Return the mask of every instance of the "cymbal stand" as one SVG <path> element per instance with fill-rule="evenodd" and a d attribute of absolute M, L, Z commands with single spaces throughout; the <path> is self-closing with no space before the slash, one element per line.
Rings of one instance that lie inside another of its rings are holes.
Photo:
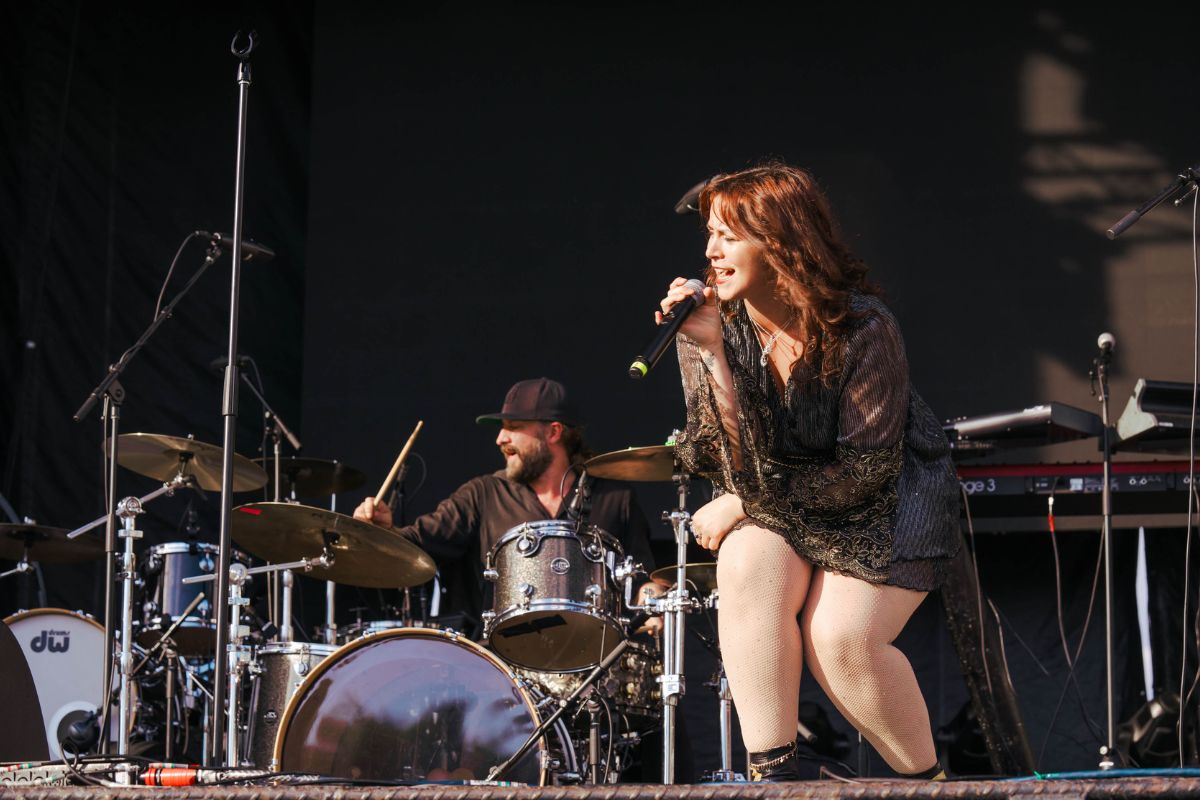
<path fill-rule="evenodd" d="M 170 481 L 164 482 L 161 487 L 148 494 L 136 499 L 143 506 L 163 495 L 174 496 L 174 492 L 182 488 L 190 488 L 195 486 L 194 477 L 186 473 L 187 461 L 181 458 L 178 472 Z M 108 516 L 104 515 L 68 533 L 67 538 L 75 538 L 107 522 Z"/>
<path fill-rule="evenodd" d="M 334 645 L 337 641 L 336 606 L 336 583 L 332 581 L 326 581 L 326 614 L 324 635 L 327 644 Z M 330 510 L 336 512 L 337 502 L 337 493 L 332 493 Z"/>
<path fill-rule="evenodd" d="M 136 517 L 144 512 L 140 501 L 132 496 L 121 501 L 117 508 L 117 514 L 122 520 L 123 525 L 119 536 L 124 542 L 124 551 L 122 555 L 120 577 L 122 581 L 122 617 L 119 667 L 120 673 L 118 739 L 118 755 L 128 755 L 131 712 L 132 712 L 130 690 L 133 674 L 132 640 L 133 634 L 132 612 L 133 606 L 133 590 L 135 566 L 134 541 L 143 537 L 142 532 L 134 528 Z"/>
<path fill-rule="evenodd" d="M 29 559 L 29 544 L 27 540 L 21 560 L 17 562 L 14 568 L 0 574 L 0 580 L 15 574 L 21 574 L 33 572 L 35 569 L 32 563 Z"/>
<path fill-rule="evenodd" d="M 675 584 L 665 595 L 648 599 L 641 605 L 632 604 L 632 583 L 634 575 L 644 570 L 629 558 L 614 571 L 617 580 L 624 581 L 626 605 L 630 610 L 662 615 L 664 623 L 663 634 L 663 673 L 659 678 L 663 708 L 663 784 L 675 783 L 675 741 L 679 700 L 686 691 L 684 671 L 686 624 L 686 613 L 700 610 L 700 601 L 689 594 L 686 570 L 688 537 L 691 525 L 691 516 L 687 509 L 687 499 L 689 476 L 683 473 L 675 473 L 672 477 L 677 489 L 678 506 L 675 510 L 663 513 L 663 519 L 673 526 L 677 548 Z"/>
<path fill-rule="evenodd" d="M 728 680 L 718 646 L 708 638 L 697 633 L 697 637 L 717 660 L 717 669 L 710 681 L 704 684 L 715 692 L 718 702 L 721 769 L 712 772 L 707 778 L 713 782 L 740 782 L 745 780 L 744 775 L 733 768 L 733 753 L 732 716 L 733 702 Z M 713 609 L 719 608 L 719 595 L 715 590 L 702 600 L 705 607 Z"/>

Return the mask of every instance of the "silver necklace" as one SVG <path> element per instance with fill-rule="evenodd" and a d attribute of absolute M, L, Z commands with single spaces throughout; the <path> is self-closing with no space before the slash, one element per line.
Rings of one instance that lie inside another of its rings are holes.
<path fill-rule="evenodd" d="M 788 321 L 775 332 L 773 334 L 769 333 L 751 316 L 747 314 L 753 326 L 764 335 L 768 337 L 766 342 L 761 345 L 760 366 L 765 367 L 767 364 L 769 355 L 773 350 L 777 341 L 784 331 L 793 321 L 794 317 L 789 317 Z"/>

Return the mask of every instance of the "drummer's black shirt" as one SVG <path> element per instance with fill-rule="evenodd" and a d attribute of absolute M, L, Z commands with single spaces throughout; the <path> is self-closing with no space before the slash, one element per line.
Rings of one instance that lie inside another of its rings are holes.
<path fill-rule="evenodd" d="M 529 485 L 509 480 L 502 471 L 469 480 L 433 510 L 396 531 L 416 543 L 437 561 L 446 594 L 441 610 L 442 617 L 457 612 L 465 614 L 472 625 L 477 625 L 486 601 L 482 573 L 484 558 L 508 531 L 524 523 L 552 518 Z M 630 486 L 622 481 L 591 479 L 591 508 L 587 521 L 618 539 L 627 555 L 650 571 L 654 568 L 647 521 Z M 562 502 L 556 519 L 566 519 L 574 494 L 574 489 Z M 490 603 L 490 590 L 486 599 Z"/>

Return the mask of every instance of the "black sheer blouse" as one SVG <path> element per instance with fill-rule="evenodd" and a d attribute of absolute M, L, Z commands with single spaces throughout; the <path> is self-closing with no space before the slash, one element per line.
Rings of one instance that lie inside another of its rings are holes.
<path fill-rule="evenodd" d="M 861 316 L 845 342 L 844 367 L 831 386 L 824 386 L 811 368 L 798 364 L 781 394 L 768 366 L 760 362 L 761 348 L 743 305 L 739 301 L 724 326 L 725 349 L 733 376 L 743 468 L 735 470 L 731 447 L 699 348 L 684 336 L 677 338 L 688 423 L 677 439 L 677 453 L 687 469 L 712 481 L 717 490 L 739 496 L 749 518 L 740 525 L 757 524 L 783 536 L 799 556 L 816 565 L 870 581 L 926 591 L 937 589 L 960 543 L 958 484 L 945 434 L 928 406 L 910 386 L 903 340 L 895 318 L 878 297 L 853 294 L 850 308 Z"/>

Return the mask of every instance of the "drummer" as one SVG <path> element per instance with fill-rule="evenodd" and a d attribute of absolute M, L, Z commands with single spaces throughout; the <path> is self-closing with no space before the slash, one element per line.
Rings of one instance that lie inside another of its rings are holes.
<path fill-rule="evenodd" d="M 562 383 L 545 377 L 520 381 L 511 387 L 499 412 L 477 417 L 477 423 L 499 425 L 496 443 L 505 460 L 505 469 L 467 481 L 433 511 L 396 531 L 418 545 L 440 563 L 444 576 L 449 563 L 457 562 L 476 579 L 461 581 L 457 592 L 451 587 L 448 605 L 477 622 L 483 609 L 483 584 L 480 571 L 485 557 L 507 532 L 522 523 L 550 519 L 567 519 L 576 491 L 578 466 L 590 455 L 582 437 L 582 420 Z M 623 482 L 589 478 L 590 494 L 589 522 L 620 540 L 625 552 L 649 571 L 653 569 L 648 524 L 631 488 Z M 368 497 L 356 509 L 353 517 L 387 528 L 393 527 L 391 508 Z M 663 591 L 647 581 L 634 596 L 638 602 Z M 653 617 L 645 627 L 657 636 L 662 621 Z"/>

